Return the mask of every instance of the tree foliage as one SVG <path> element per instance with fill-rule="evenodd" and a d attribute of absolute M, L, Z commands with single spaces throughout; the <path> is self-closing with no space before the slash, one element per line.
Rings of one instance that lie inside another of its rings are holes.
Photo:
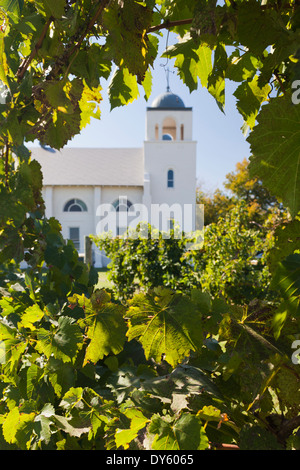
<path fill-rule="evenodd" d="M 224 217 L 206 227 L 204 238 L 205 240 L 202 250 L 196 250 L 193 254 L 194 266 L 199 275 L 199 281 L 202 289 L 209 292 L 213 295 L 220 295 L 239 304 L 248 304 L 253 298 L 268 300 L 275 298 L 270 289 L 271 276 L 267 261 L 268 255 L 274 243 L 273 235 L 270 230 L 266 236 L 266 230 L 262 230 L 252 223 L 247 206 L 242 200 L 236 204 Z"/>
<path fill-rule="evenodd" d="M 261 181 L 256 177 L 251 176 L 249 170 L 249 160 L 244 157 L 243 161 L 237 163 L 235 170 L 227 174 L 223 184 L 224 190 L 217 189 L 211 194 L 207 193 L 201 189 L 201 185 L 197 190 L 197 203 L 205 205 L 205 213 L 204 224 L 217 223 L 220 217 L 225 217 L 230 210 L 237 204 L 241 202 L 246 204 L 249 217 L 249 222 L 262 229 L 267 224 L 268 228 L 273 228 L 284 220 L 289 218 L 288 212 L 278 200 L 270 192 Z"/>
<path fill-rule="evenodd" d="M 175 227 L 168 233 L 158 231 L 149 224 L 143 223 L 138 225 L 134 236 L 130 230 L 120 237 L 113 238 L 108 232 L 98 237 L 91 237 L 99 249 L 104 251 L 110 262 L 108 276 L 113 283 L 118 296 L 123 299 L 130 298 L 136 291 L 151 289 L 155 287 L 163 286 L 175 290 L 187 290 L 198 284 L 186 247 L 195 245 L 197 237 L 182 233 L 179 227 Z"/>
<path fill-rule="evenodd" d="M 214 449 L 232 445 L 244 449 L 299 449 L 299 352 L 296 348 L 299 331 L 299 72 L 300 6 L 295 0 L 226 0 L 221 6 L 214 0 L 144 0 L 56 0 L 2 0 L 0 4 L 0 155 L 0 207 L 1 319 L 0 445 L 2 449 Z M 36 139 L 59 150 L 93 118 L 100 118 L 103 79 L 111 78 L 109 93 L 111 107 L 128 104 L 142 92 L 148 97 L 151 90 L 151 74 L 162 28 L 178 34 L 180 40 L 165 53 L 174 59 L 178 74 L 191 91 L 202 85 L 212 95 L 221 111 L 225 109 L 226 81 L 236 83 L 237 108 L 244 120 L 243 130 L 250 129 L 248 140 L 251 147 L 250 176 L 257 179 L 289 212 L 290 218 L 277 227 L 274 234 L 275 242 L 268 260 L 272 285 L 280 297 L 276 304 L 254 299 L 244 306 L 236 305 L 229 291 L 227 299 L 195 288 L 182 292 L 157 287 L 132 299 L 130 304 L 120 302 L 113 293 L 94 290 L 97 279 L 93 270 L 81 263 L 72 243 L 63 241 L 58 221 L 45 219 L 41 171 L 25 146 Z M 29 264 L 25 272 L 17 266 L 23 259 Z"/>

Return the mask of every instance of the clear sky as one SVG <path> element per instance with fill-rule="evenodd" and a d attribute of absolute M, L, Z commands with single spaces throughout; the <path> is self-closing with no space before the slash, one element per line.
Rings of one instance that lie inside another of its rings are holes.
<path fill-rule="evenodd" d="M 197 141 L 197 178 L 204 190 L 213 191 L 217 188 L 223 189 L 223 184 L 226 174 L 234 170 L 236 163 L 250 156 L 249 145 L 241 131 L 242 119 L 236 108 L 236 100 L 232 93 L 235 89 L 233 82 L 226 82 L 226 92 L 225 115 L 220 111 L 214 99 L 200 83 L 197 90 L 191 93 L 188 88 L 180 79 L 177 74 L 177 69 L 173 67 L 174 61 L 170 60 L 167 66 L 175 73 L 170 73 L 170 87 L 172 92 L 179 95 L 183 100 L 186 106 L 193 108 L 193 139 Z M 107 93 L 108 81 L 101 82 L 103 89 L 103 100 L 101 104 L 101 121 L 92 119 L 90 124 L 80 134 L 68 143 L 67 147 L 142 147 L 145 136 L 145 129 L 146 107 L 150 106 L 155 97 L 166 91 L 166 77 L 164 69 L 161 65 L 166 63 L 166 59 L 158 58 L 154 64 L 152 93 L 147 103 L 141 86 L 140 91 L 140 97 L 132 103 L 120 108 L 116 108 L 111 111 Z M 166 35 L 161 41 L 160 51 L 163 52 L 166 45 Z M 168 43 L 172 43 L 171 34 Z"/>

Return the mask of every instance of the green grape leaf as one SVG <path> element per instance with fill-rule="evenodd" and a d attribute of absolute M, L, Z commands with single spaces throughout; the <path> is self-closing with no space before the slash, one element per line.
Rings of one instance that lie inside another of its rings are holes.
<path fill-rule="evenodd" d="M 19 411 L 17 407 L 13 407 L 10 411 L 6 417 L 4 422 L 2 426 L 3 434 L 3 435 L 5 439 L 8 443 L 13 443 L 15 440 L 15 438 L 17 426 L 19 422 Z"/>
<path fill-rule="evenodd" d="M 255 125 L 256 117 L 263 102 L 265 102 L 271 89 L 270 85 L 268 84 L 261 88 L 258 85 L 258 76 L 256 75 L 252 81 L 245 81 L 241 83 L 233 94 L 237 99 L 237 109 L 242 115 L 245 121 L 252 130 Z"/>
<path fill-rule="evenodd" d="M 31 364 L 31 366 L 21 370 L 20 376 L 21 378 L 19 385 L 20 392 L 30 400 L 39 386 L 39 381 L 43 373 L 42 368 L 41 368 L 35 364 Z"/>
<path fill-rule="evenodd" d="M 288 207 L 293 217 L 300 211 L 300 107 L 292 104 L 290 97 L 286 97 L 272 98 L 269 104 L 262 107 L 262 109 L 257 118 L 258 123 L 247 139 L 250 144 L 252 153 L 249 166 L 250 176 L 258 178 L 272 194 L 282 201 L 284 206 Z"/>
<path fill-rule="evenodd" d="M 199 418 L 189 413 L 184 413 L 174 422 L 169 422 L 165 419 L 158 416 L 154 416 L 149 427 L 149 432 L 156 435 L 155 436 L 152 446 L 152 450 L 204 450 L 209 448 L 209 441 L 204 429 Z"/>
<path fill-rule="evenodd" d="M 145 94 L 144 97 L 147 102 L 151 94 L 152 88 L 152 75 L 150 70 L 148 69 L 145 75 L 145 77 L 142 83 L 142 85 L 144 89 Z"/>
<path fill-rule="evenodd" d="M 208 85 L 207 87 L 210 94 L 214 97 L 219 108 L 224 113 L 225 99 L 225 74 L 227 67 L 228 63 L 227 59 L 227 55 L 224 44 L 218 44 L 215 50 L 214 57 L 214 63 L 212 71 L 208 78 Z"/>
<path fill-rule="evenodd" d="M 141 342 L 147 359 L 153 357 L 157 362 L 161 362 L 162 356 L 170 364 L 174 367 L 181 361 L 190 354 L 191 350 L 196 351 L 202 344 L 201 317 L 188 297 L 173 294 L 169 291 L 156 289 L 153 296 L 140 294 L 135 296 L 129 303 L 130 307 L 126 315 L 129 320 L 129 329 L 127 334 L 130 341 L 135 338 Z"/>
<path fill-rule="evenodd" d="M 115 440 L 117 448 L 122 446 L 125 450 L 129 448 L 129 443 L 135 439 L 138 435 L 138 432 L 143 428 L 144 428 L 149 421 L 149 419 L 143 415 L 141 411 L 137 409 L 126 409 L 124 414 L 130 421 L 130 429 L 116 429 Z"/>
<path fill-rule="evenodd" d="M 223 399 L 222 394 L 215 383 L 199 368 L 183 364 L 178 366 L 170 375 L 172 382 L 176 385 L 175 392 L 177 394 L 182 394 L 187 397 L 198 393 L 200 389 L 204 391 L 208 394 L 218 399 Z"/>
<path fill-rule="evenodd" d="M 242 44 L 257 55 L 261 54 L 267 46 L 274 44 L 279 36 L 284 34 L 284 30 L 276 22 L 276 18 L 274 18 L 274 10 L 271 12 L 265 10 L 263 11 L 259 3 L 255 1 L 251 1 L 247 2 L 243 2 L 238 6 L 237 30 L 240 43 Z"/>
<path fill-rule="evenodd" d="M 125 334 L 127 330 L 126 325 L 122 316 L 123 307 L 112 303 L 106 303 L 98 309 L 91 307 L 86 308 L 86 311 L 89 316 L 87 335 L 90 340 L 90 342 L 86 350 L 84 365 L 89 362 L 93 363 L 97 362 L 110 353 L 117 354 L 122 351 L 126 338 Z"/>
<path fill-rule="evenodd" d="M 219 422 L 221 418 L 221 411 L 213 406 L 211 405 L 207 406 L 205 406 L 200 410 L 198 411 L 197 416 L 204 421 L 214 421 Z"/>
<path fill-rule="evenodd" d="M 33 421 L 35 417 L 35 413 L 20 413 L 18 408 L 14 407 L 7 415 L 4 422 L 2 427 L 3 431 L 3 435 L 6 441 L 11 444 L 16 443 L 22 450 L 28 449 L 28 443 L 30 439 L 34 426 Z"/>
<path fill-rule="evenodd" d="M 202 87 L 207 87 L 207 84 L 209 75 L 212 71 L 212 63 L 211 59 L 212 51 L 206 44 L 201 44 L 196 50 L 194 40 L 187 40 L 189 41 L 181 42 L 169 47 L 162 57 L 176 57 L 174 65 L 178 70 L 179 76 L 188 87 L 191 92 L 197 89 L 198 85 L 198 79 L 200 79 Z"/>
<path fill-rule="evenodd" d="M 45 94 L 48 101 L 51 106 L 64 113 L 71 113 L 75 110 L 71 102 L 68 98 L 66 93 L 64 80 L 55 82 L 46 83 L 44 87 Z"/>
<path fill-rule="evenodd" d="M 125 2 L 112 1 L 109 9 L 106 9 L 103 15 L 103 26 L 107 33 L 107 37 L 106 44 L 112 54 L 114 62 L 119 68 L 125 64 L 131 74 L 136 76 L 139 84 L 143 82 L 147 69 L 152 65 L 157 53 L 158 42 L 155 37 L 149 38 L 146 33 L 151 24 L 152 16 L 152 10 L 136 3 L 135 0 L 128 0 Z"/>
<path fill-rule="evenodd" d="M 87 127 L 86 125 L 90 124 L 91 118 L 100 119 L 100 109 L 98 105 L 102 99 L 100 92 L 102 88 L 99 84 L 98 88 L 91 89 L 85 86 L 79 104 L 81 112 L 81 128 Z"/>
<path fill-rule="evenodd" d="M 1 312 L 1 316 L 4 317 L 14 312 L 16 307 L 14 303 L 14 299 L 11 297 L 3 297 L 0 301 L 0 306 L 2 310 Z M 0 327 L 0 338 L 1 336 L 1 325 Z"/>
<path fill-rule="evenodd" d="M 290 409 L 293 408 L 297 410 L 299 406 L 300 396 L 299 380 L 297 376 L 294 372 L 292 368 L 290 370 L 281 368 L 278 373 L 275 377 L 275 381 L 274 385 L 280 390 L 281 394 L 281 402 L 282 406 L 285 406 Z M 295 372 L 298 370 L 295 368 Z"/>
<path fill-rule="evenodd" d="M 39 423 L 39 428 L 37 424 L 35 426 L 35 431 L 38 435 L 40 441 L 44 441 L 47 445 L 50 442 L 52 433 L 50 427 L 51 423 L 52 424 L 51 420 L 47 418 L 44 414 L 39 414 L 35 419 L 35 423 Z"/>
<path fill-rule="evenodd" d="M 21 15 L 24 4 L 24 0 L 1 0 L 1 8 L 11 17 L 14 22 L 18 21 Z"/>
<path fill-rule="evenodd" d="M 53 148 L 59 150 L 75 135 L 80 132 L 81 118 L 81 111 L 79 103 L 83 92 L 84 86 L 80 79 L 74 78 L 73 80 L 67 81 L 59 81 L 43 84 L 43 93 L 44 105 L 41 109 L 41 113 L 47 113 L 47 126 L 38 125 L 33 127 L 28 134 L 28 138 L 38 139 L 43 145 L 49 145 Z"/>
<path fill-rule="evenodd" d="M 50 0 L 39 0 L 34 2 L 41 7 L 44 12 L 45 12 L 47 16 L 51 16 L 55 18 L 59 18 L 63 16 L 65 11 L 66 0 L 54 0 L 56 1 Z"/>
<path fill-rule="evenodd" d="M 60 406 L 67 410 L 69 410 L 75 406 L 82 400 L 83 394 L 84 391 L 82 387 L 71 387 L 65 394 L 61 402 L 60 401 Z"/>
<path fill-rule="evenodd" d="M 68 418 L 59 415 L 55 415 L 50 419 L 56 424 L 57 428 L 62 430 L 69 435 L 76 438 L 79 438 L 84 434 L 89 432 L 91 428 L 90 424 L 89 424 L 84 420 Z"/>
<path fill-rule="evenodd" d="M 296 253 L 290 255 L 284 260 L 278 263 L 277 269 L 273 276 L 272 283 L 273 288 L 278 288 L 284 300 L 284 305 L 287 309 L 291 311 L 296 315 L 300 315 L 300 254 Z"/>
<path fill-rule="evenodd" d="M 283 450 L 283 449 L 278 442 L 274 434 L 270 432 L 259 426 L 247 424 L 241 429 L 240 436 L 239 448 L 242 450 Z"/>
<path fill-rule="evenodd" d="M 77 324 L 75 324 L 72 318 L 61 316 L 58 321 L 58 325 L 57 329 L 47 330 L 41 328 L 37 330 L 37 339 L 38 339 L 36 347 L 39 352 L 44 354 L 49 358 L 53 355 L 55 359 L 60 359 L 64 362 L 70 362 L 75 358 L 79 348 L 83 341 L 82 334 Z"/>
<path fill-rule="evenodd" d="M 226 78 L 227 78 L 233 81 L 240 82 L 253 79 L 257 71 L 261 66 L 261 62 L 252 54 L 248 51 L 241 56 L 237 56 L 235 51 L 231 58 L 231 62 L 226 71 Z"/>
<path fill-rule="evenodd" d="M 27 341 L 22 341 L 18 338 L 17 334 L 17 330 L 1 322 L 0 323 L 0 340 L 2 341 L 1 348 L 1 359 L 3 363 L 2 367 L 3 367 L 2 371 L 4 375 L 8 378 L 14 383 L 18 380 L 16 374 L 20 359 L 25 350 L 27 345 Z"/>
<path fill-rule="evenodd" d="M 54 111 L 53 114 L 53 122 L 49 126 L 48 132 L 41 137 L 41 142 L 54 148 L 58 150 L 62 148 L 67 144 L 70 139 L 80 131 L 81 117 L 79 108 L 76 112 L 68 114 L 64 112 Z"/>
<path fill-rule="evenodd" d="M 73 368 L 69 363 L 65 363 L 60 360 L 53 358 L 55 357 L 50 357 L 46 367 L 48 376 L 49 376 L 49 380 L 54 389 L 56 396 L 60 397 L 68 391 L 72 387 L 75 385 L 75 372 Z"/>
<path fill-rule="evenodd" d="M 276 243 L 275 244 L 270 251 L 267 261 L 271 271 L 273 272 L 276 270 L 278 261 L 281 261 L 289 255 L 294 253 L 297 249 L 298 253 L 300 249 L 300 219 L 295 219 L 285 224 L 282 224 L 275 230 L 274 235 Z"/>
<path fill-rule="evenodd" d="M 35 329 L 34 325 L 33 324 L 39 321 L 44 317 L 44 313 L 40 308 L 40 307 L 36 304 L 32 306 L 27 308 L 22 316 L 20 324 L 24 327 L 26 328 L 30 328 L 31 330 Z"/>
<path fill-rule="evenodd" d="M 139 96 L 139 92 L 136 77 L 130 73 L 126 66 L 121 68 L 117 68 L 113 74 L 108 88 L 108 92 L 111 106 L 111 110 L 116 107 L 123 106 L 135 100 Z"/>
<path fill-rule="evenodd" d="M 8 87 L 9 87 L 8 78 L 7 80 L 8 74 L 8 69 L 7 60 L 5 52 L 4 41 L 4 37 L 0 35 L 0 84 L 1 86 L 1 81 Z M 1 18 L 1 11 L 0 13 L 0 20 Z"/>

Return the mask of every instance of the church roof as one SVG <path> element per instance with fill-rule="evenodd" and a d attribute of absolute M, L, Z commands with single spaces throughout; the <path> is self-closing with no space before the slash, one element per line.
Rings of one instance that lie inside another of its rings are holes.
<path fill-rule="evenodd" d="M 52 186 L 80 185 L 87 186 L 91 185 L 104 186 L 143 186 L 144 175 L 143 158 L 143 148 L 71 148 L 67 147 L 57 151 L 40 147 L 30 149 L 32 153 L 32 158 L 36 160 L 41 164 L 43 175 L 43 184 Z"/>
<path fill-rule="evenodd" d="M 155 98 L 152 104 L 152 108 L 161 108 L 168 109 L 173 108 L 171 109 L 178 108 L 185 108 L 184 102 L 183 101 L 179 96 L 175 94 L 170 91 L 166 91 L 166 92 L 161 94 Z"/>

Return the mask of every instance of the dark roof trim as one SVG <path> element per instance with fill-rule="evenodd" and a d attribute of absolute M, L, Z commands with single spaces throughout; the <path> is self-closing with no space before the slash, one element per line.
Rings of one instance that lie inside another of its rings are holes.
<path fill-rule="evenodd" d="M 162 110 L 179 111 L 189 111 L 193 109 L 192 107 L 186 107 L 182 108 L 178 107 L 179 108 L 169 107 L 147 107 L 147 111 L 158 111 Z"/>

